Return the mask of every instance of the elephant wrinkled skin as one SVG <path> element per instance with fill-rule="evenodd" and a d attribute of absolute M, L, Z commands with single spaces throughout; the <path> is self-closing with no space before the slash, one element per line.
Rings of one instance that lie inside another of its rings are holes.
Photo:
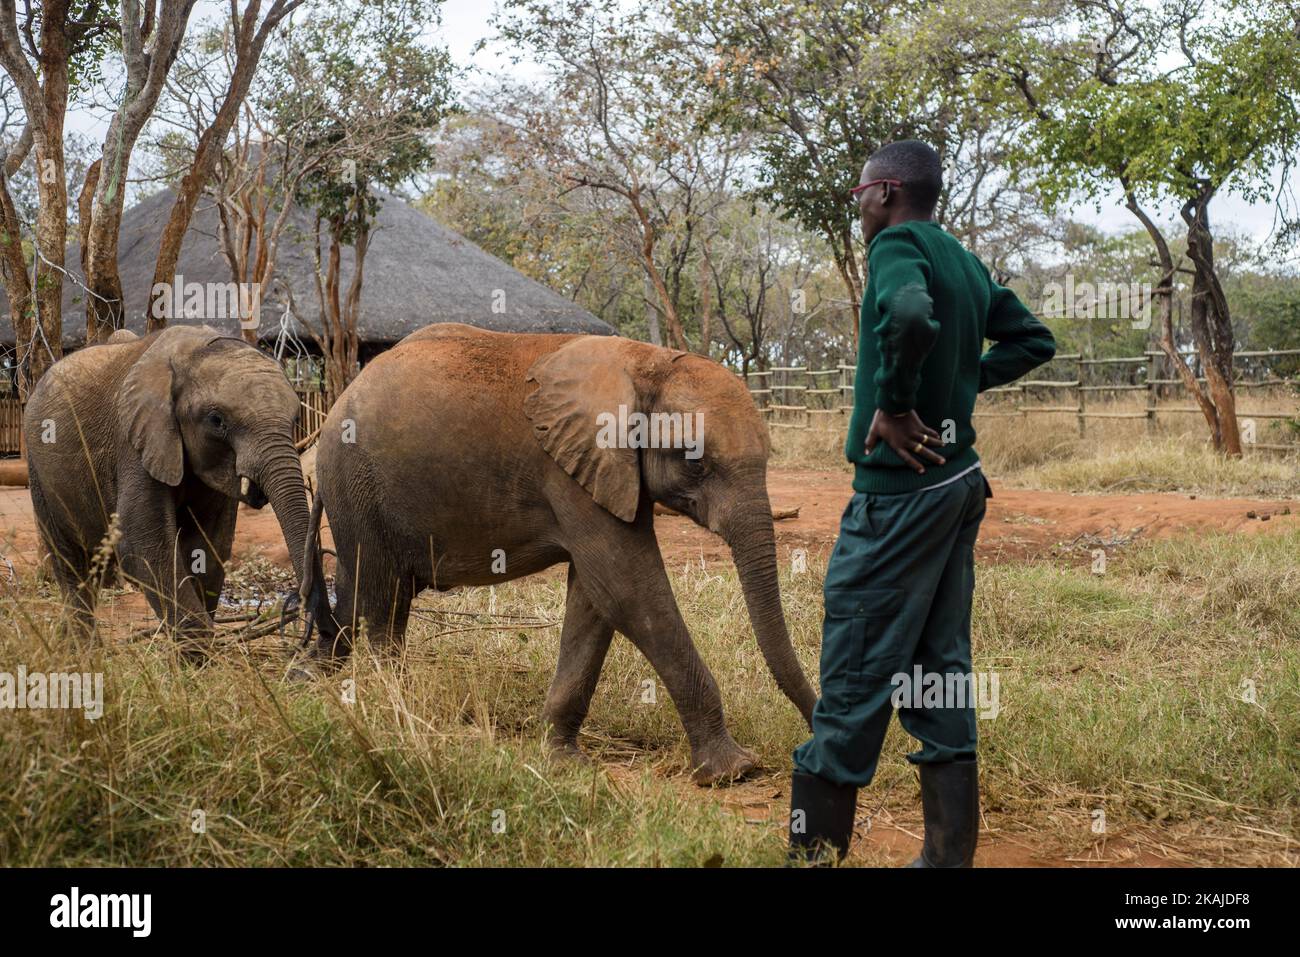
<path fill-rule="evenodd" d="M 494 333 L 450 323 L 420 329 L 370 363 L 336 402 L 321 430 L 316 483 L 338 552 L 336 635 L 323 634 L 311 656 L 322 661 L 347 655 L 362 621 L 373 645 L 397 647 L 404 637 L 412 597 L 422 589 L 495 584 L 568 562 L 567 601 L 556 670 L 542 711 L 555 748 L 577 754 L 577 742 L 614 630 L 623 633 L 645 654 L 674 700 L 689 739 L 696 781 L 708 783 L 735 778 L 755 766 L 755 758 L 735 743 L 725 726 L 719 688 L 695 649 L 673 596 L 653 528 L 653 504 L 662 502 L 722 536 L 731 548 L 758 643 L 780 688 L 808 721 L 816 699 L 792 648 L 781 605 L 771 511 L 766 489 L 767 431 L 748 393 L 735 375 L 705 358 L 615 337 Z M 597 440 L 601 413 L 621 413 L 703 414 L 702 456 L 687 456 L 681 448 L 631 448 Z"/>
<path fill-rule="evenodd" d="M 74 612 L 78 632 L 93 635 L 97 590 L 113 562 L 141 587 L 154 611 L 176 634 L 188 655 L 201 659 L 230 557 L 239 500 L 256 507 L 272 503 L 301 582 L 309 517 L 305 488 L 292 436 L 298 400 L 277 363 L 248 344 L 206 328 L 175 327 L 141 338 L 119 331 L 106 343 L 80 350 L 55 364 L 36 386 L 23 416 L 31 494 L 41 534 L 52 560 L 52 570 Z M 308 610 L 328 615 L 328 599 L 318 574 Z M 118 538 L 115 548 L 108 539 L 114 513 Z"/>

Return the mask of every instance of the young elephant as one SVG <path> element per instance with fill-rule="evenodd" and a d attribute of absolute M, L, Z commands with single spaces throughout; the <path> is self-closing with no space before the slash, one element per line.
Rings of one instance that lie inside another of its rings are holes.
<path fill-rule="evenodd" d="M 87 637 L 93 632 L 96 597 L 110 551 L 96 564 L 116 512 L 119 537 L 115 551 L 121 570 L 141 586 L 156 614 L 181 637 L 189 655 L 201 657 L 230 556 L 239 500 L 256 507 L 272 503 L 301 582 L 309 514 L 292 432 L 299 402 L 277 363 L 240 339 L 227 338 L 208 328 L 174 327 L 142 338 L 118 334 L 109 342 L 81 350 L 56 363 L 36 386 L 24 413 L 31 495 L 41 535 L 52 557 L 54 574 L 75 614 L 78 630 Z M 318 573 L 307 606 L 328 628 L 328 600 Z"/>
<path fill-rule="evenodd" d="M 314 648 L 316 658 L 347 654 L 353 633 L 364 619 L 372 642 L 396 644 L 403 637 L 413 596 L 422 589 L 499 583 L 568 562 L 567 603 L 556 668 L 543 711 L 555 748 L 573 752 L 614 631 L 622 632 L 646 655 L 677 705 L 690 742 L 695 776 L 703 784 L 729 779 L 752 768 L 756 760 L 727 733 L 718 686 L 695 649 L 673 596 L 653 528 L 653 504 L 662 502 L 722 536 L 730 545 L 760 648 L 781 689 L 808 720 L 816 699 L 791 645 L 781 606 L 773 525 L 765 481 L 769 446 L 765 426 L 743 384 L 728 370 L 703 358 L 616 337 L 504 334 L 443 323 L 416 332 L 372 362 L 340 397 L 322 428 L 317 461 L 318 499 L 328 514 L 338 557 L 337 643 L 325 634 Z M 616 435 L 622 424 L 656 412 L 691 448 L 639 448 Z"/>

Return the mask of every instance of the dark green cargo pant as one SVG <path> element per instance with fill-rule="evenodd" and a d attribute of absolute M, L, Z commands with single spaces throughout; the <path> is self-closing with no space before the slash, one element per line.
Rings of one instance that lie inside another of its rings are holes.
<path fill-rule="evenodd" d="M 821 695 L 813 713 L 813 737 L 794 751 L 795 768 L 843 785 L 866 786 L 873 777 L 893 706 L 896 674 L 914 675 L 916 665 L 925 673 L 971 675 L 970 615 L 974 583 L 973 549 L 989 490 L 981 471 L 977 469 L 945 485 L 912 493 L 892 494 L 856 493 L 845 510 L 824 583 L 825 613 L 820 667 Z M 907 756 L 915 764 L 975 757 L 976 725 L 973 704 L 967 696 L 963 707 L 899 707 L 899 718 L 905 730 L 922 743 L 920 751 Z"/>

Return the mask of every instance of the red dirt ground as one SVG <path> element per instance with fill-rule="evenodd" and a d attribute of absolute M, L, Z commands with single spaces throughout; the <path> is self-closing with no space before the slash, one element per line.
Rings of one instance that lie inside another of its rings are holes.
<path fill-rule="evenodd" d="M 1168 493 L 1094 495 L 1006 488 L 993 481 L 994 495 L 980 533 L 977 552 L 981 561 L 1023 560 L 1073 554 L 1081 564 L 1088 560 L 1091 547 L 1120 540 L 1165 538 L 1188 533 L 1215 531 L 1251 534 L 1296 527 L 1300 519 L 1300 501 L 1207 498 Z M 800 508 L 799 517 L 776 523 L 777 543 L 784 559 L 793 548 L 807 548 L 810 557 L 832 546 L 843 510 L 852 493 L 849 474 L 837 471 L 774 469 L 769 474 L 769 492 L 774 510 Z M 20 568 L 33 562 L 38 554 L 36 531 L 27 489 L 2 486 L 0 490 L 0 559 L 8 559 Z M 681 516 L 658 515 L 655 524 L 668 563 L 696 558 L 727 558 L 727 548 L 720 539 Z M 258 554 L 286 568 L 291 564 L 271 509 L 258 512 L 241 506 L 235 549 L 236 560 Z"/>

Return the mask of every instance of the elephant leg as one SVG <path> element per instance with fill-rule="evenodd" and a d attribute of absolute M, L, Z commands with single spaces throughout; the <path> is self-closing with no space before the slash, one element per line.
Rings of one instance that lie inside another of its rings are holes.
<path fill-rule="evenodd" d="M 382 654 L 397 656 L 401 653 L 415 587 L 410 576 L 397 573 L 390 568 L 371 578 L 363 578 L 357 594 L 357 620 L 364 622 L 366 633 L 372 649 Z"/>
<path fill-rule="evenodd" d="M 335 619 L 340 629 L 335 639 L 320 635 L 310 657 L 317 659 L 342 659 L 350 655 L 357 634 L 364 627 L 373 648 L 379 651 L 397 653 L 403 641 L 415 587 L 410 576 L 402 573 L 390 562 L 378 556 L 370 558 L 363 554 L 366 550 L 352 547 L 336 539 L 337 562 Z"/>
<path fill-rule="evenodd" d="M 613 634 L 614 629 L 598 612 L 583 589 L 574 567 L 570 565 L 568 577 L 566 605 L 556 670 L 548 691 L 542 714 L 543 721 L 549 728 L 549 742 L 557 751 L 580 755 L 577 743 L 577 734 L 586 717 Z"/>
<path fill-rule="evenodd" d="M 181 535 L 182 556 L 194 556 L 197 552 L 204 555 L 202 570 L 192 572 L 195 582 L 210 617 L 216 614 L 232 550 L 238 503 L 223 496 L 215 514 L 200 516 L 188 512 L 186 526 Z"/>
<path fill-rule="evenodd" d="M 157 556 L 157 548 L 143 549 L 129 548 L 123 556 L 122 567 L 124 572 L 144 593 L 151 608 L 182 645 L 184 657 L 198 662 L 207 658 L 205 645 L 212 634 L 211 618 L 197 586 L 197 579 L 185 564 L 178 544 L 173 552 L 161 558 Z"/>
<path fill-rule="evenodd" d="M 64 598 L 64 602 L 71 615 L 71 627 L 78 640 L 89 642 L 95 638 L 94 617 L 100 583 L 91 575 L 91 556 L 70 531 L 50 522 L 50 518 L 41 518 L 40 523 L 40 536 L 50 559 L 50 570 Z M 37 517 L 52 515 L 38 479 L 33 475 L 30 482 L 30 492 Z"/>
<path fill-rule="evenodd" d="M 123 534 L 119 548 L 122 571 L 140 587 L 154 612 L 182 643 L 185 657 L 196 662 L 206 659 L 206 650 L 203 646 L 212 635 L 212 622 L 199 587 L 199 557 L 193 552 L 204 547 L 187 541 L 178 526 L 174 504 L 164 495 L 153 495 L 144 501 L 134 500 L 120 502 L 118 512 Z"/>
<path fill-rule="evenodd" d="M 59 552 L 52 548 L 52 571 L 64 597 L 65 603 L 71 613 L 71 624 L 74 633 L 79 640 L 89 642 L 95 639 L 95 613 L 99 588 L 99 583 L 91 571 L 89 557 L 79 550 L 65 549 Z"/>
<path fill-rule="evenodd" d="M 664 683 L 677 708 L 691 747 L 692 778 L 699 784 L 721 783 L 740 777 L 757 766 L 757 757 L 737 744 L 726 729 L 719 687 L 695 647 L 675 601 L 650 520 L 649 503 L 644 504 L 635 526 L 609 525 L 607 536 L 590 535 L 578 538 L 571 555 L 585 591 L 599 614 L 630 639 L 646 658 Z"/>

